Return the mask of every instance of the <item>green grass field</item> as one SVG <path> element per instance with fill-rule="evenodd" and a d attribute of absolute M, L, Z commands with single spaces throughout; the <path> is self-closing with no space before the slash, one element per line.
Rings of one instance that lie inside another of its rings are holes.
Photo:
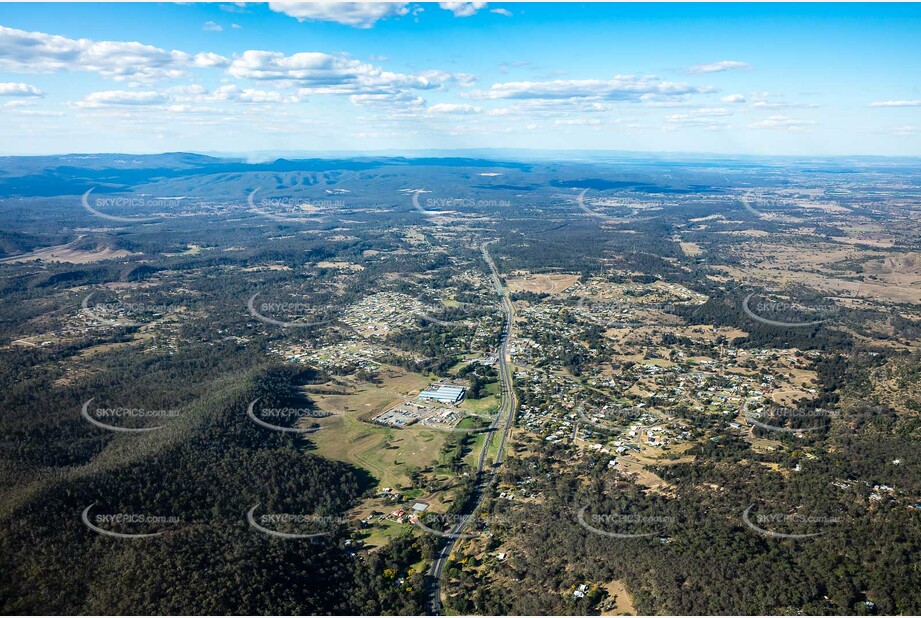
<path fill-rule="evenodd" d="M 469 412 L 477 414 L 486 414 L 493 413 L 499 408 L 500 402 L 500 386 L 498 382 L 487 385 L 486 390 L 490 395 L 479 399 L 466 399 L 460 404 L 460 408 Z"/>
<path fill-rule="evenodd" d="M 414 534 L 415 527 L 411 524 L 399 524 L 390 520 L 384 520 L 383 522 L 375 523 L 369 528 L 362 530 L 366 535 L 363 539 L 365 546 L 380 547 L 384 546 L 394 539 L 404 536 L 409 536 Z"/>
<path fill-rule="evenodd" d="M 317 447 L 317 454 L 332 459 L 348 462 L 365 469 L 377 478 L 381 486 L 408 487 L 410 483 L 408 472 L 413 467 L 424 468 L 439 460 L 441 448 L 447 433 L 423 427 L 410 427 L 403 429 L 388 428 L 359 421 L 357 412 L 326 419 L 322 422 L 324 429 L 311 436 Z"/>

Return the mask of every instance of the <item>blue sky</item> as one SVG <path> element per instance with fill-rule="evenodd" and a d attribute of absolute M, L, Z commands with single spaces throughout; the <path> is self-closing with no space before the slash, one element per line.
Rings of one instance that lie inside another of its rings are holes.
<path fill-rule="evenodd" d="M 0 153 L 9 154 L 84 152 L 397 150 L 483 148 L 591 149 L 811 155 L 921 155 L 921 6 L 914 4 L 540 4 L 476 3 L 198 4 L 0 4 Z"/>

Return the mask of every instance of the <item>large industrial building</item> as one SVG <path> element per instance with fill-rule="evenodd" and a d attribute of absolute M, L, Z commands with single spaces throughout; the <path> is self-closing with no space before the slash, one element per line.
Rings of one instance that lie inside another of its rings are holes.
<path fill-rule="evenodd" d="M 442 385 L 434 385 L 423 391 L 418 395 L 418 399 L 422 399 L 433 400 L 444 403 L 455 404 L 461 401 L 464 397 L 466 389 L 462 386 Z"/>

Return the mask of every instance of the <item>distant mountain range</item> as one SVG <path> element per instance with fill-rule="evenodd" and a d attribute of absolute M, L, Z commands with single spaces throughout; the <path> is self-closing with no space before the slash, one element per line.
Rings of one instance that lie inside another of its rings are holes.
<path fill-rule="evenodd" d="M 47 197 L 80 195 L 91 189 L 97 194 L 114 193 L 148 193 L 160 195 L 195 195 L 202 197 L 238 196 L 258 188 L 291 192 L 354 180 L 401 180 L 404 187 L 434 182 L 436 176 L 469 168 L 468 177 L 477 176 L 476 169 L 504 170 L 504 185 L 495 177 L 491 189 L 527 190 L 536 181 L 559 187 L 587 187 L 597 189 L 632 186 L 640 191 L 653 169 L 666 164 L 674 171 L 682 169 L 717 172 L 745 169 L 781 170 L 790 167 L 815 173 L 840 174 L 877 167 L 892 173 L 902 168 L 913 172 L 921 163 L 921 159 L 868 157 L 820 158 L 710 156 L 681 153 L 571 152 L 558 153 L 558 159 L 549 159 L 550 152 L 528 151 L 530 157 L 489 158 L 457 155 L 484 151 L 456 151 L 454 156 L 346 156 L 327 158 L 278 158 L 260 162 L 252 157 L 223 157 L 181 152 L 154 154 L 79 154 L 0 157 L 0 197 Z M 588 184 L 581 180 L 589 167 L 611 171 L 612 178 Z M 508 184 L 516 173 L 542 171 L 546 178 L 532 177 L 517 184 Z M 704 185 L 681 182 L 676 180 L 678 190 L 707 190 Z M 566 168 L 572 171 L 582 167 L 582 173 L 557 175 Z M 421 172 L 401 178 L 401 169 Z M 520 155 L 518 151 L 502 153 Z"/>

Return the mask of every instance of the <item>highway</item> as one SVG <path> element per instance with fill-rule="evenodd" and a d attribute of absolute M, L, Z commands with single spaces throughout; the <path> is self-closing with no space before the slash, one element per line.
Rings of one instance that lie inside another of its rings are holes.
<path fill-rule="evenodd" d="M 480 246 L 485 261 L 489 267 L 494 286 L 501 300 L 505 321 L 498 353 L 498 365 L 501 387 L 501 401 L 498 413 L 494 419 L 486 436 L 478 461 L 475 497 L 470 508 L 448 532 L 450 536 L 444 537 L 437 551 L 435 559 L 429 572 L 430 587 L 429 610 L 431 615 L 441 615 L 441 581 L 443 570 L 458 539 L 456 535 L 461 535 L 467 524 L 480 507 L 488 489 L 493 483 L 496 471 L 502 462 L 509 433 L 513 424 L 517 402 L 514 392 L 512 374 L 507 362 L 508 352 L 508 343 L 511 336 L 514 319 L 514 309 L 507 290 L 503 285 L 497 269 L 488 251 L 488 245 L 496 241 L 487 241 Z M 499 447 L 490 469 L 485 468 L 492 438 L 498 433 L 500 437 Z"/>

